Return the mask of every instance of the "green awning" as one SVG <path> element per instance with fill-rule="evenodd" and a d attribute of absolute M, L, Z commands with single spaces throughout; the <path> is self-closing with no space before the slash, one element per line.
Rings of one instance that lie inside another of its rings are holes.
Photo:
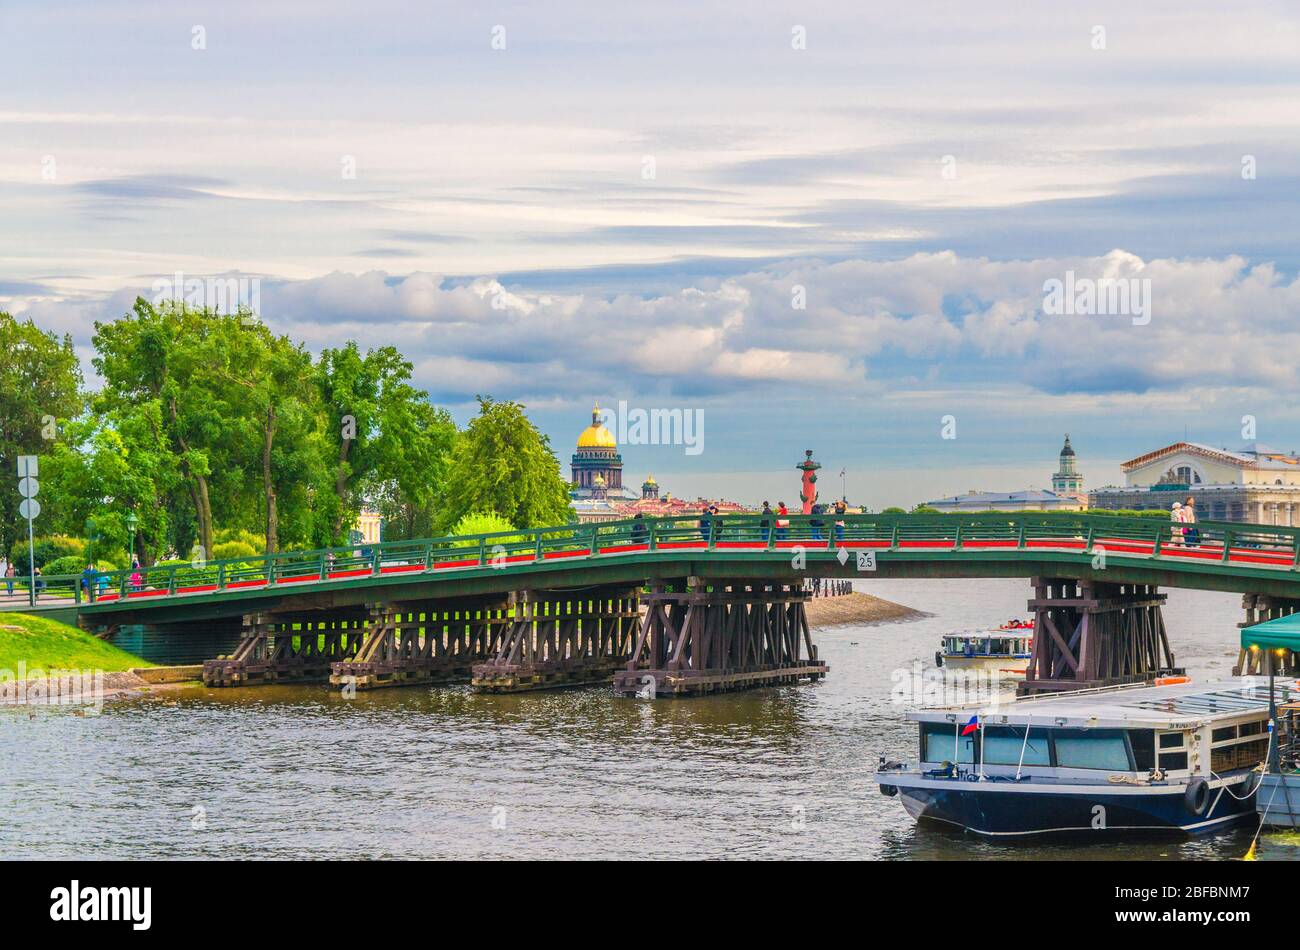
<path fill-rule="evenodd" d="M 1300 652 L 1300 612 L 1243 628 L 1240 632 L 1240 643 L 1243 648 L 1284 649 Z"/>

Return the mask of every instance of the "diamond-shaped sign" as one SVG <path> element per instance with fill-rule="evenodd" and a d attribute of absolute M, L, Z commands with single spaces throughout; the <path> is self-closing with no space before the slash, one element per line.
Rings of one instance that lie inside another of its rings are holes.
<path fill-rule="evenodd" d="M 838 550 L 836 557 L 841 566 L 845 565 L 849 557 L 849 554 L 846 548 L 841 547 Z"/>

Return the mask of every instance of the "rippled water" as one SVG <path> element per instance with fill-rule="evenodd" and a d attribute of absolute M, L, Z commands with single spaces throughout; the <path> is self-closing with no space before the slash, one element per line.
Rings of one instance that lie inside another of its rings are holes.
<path fill-rule="evenodd" d="M 1019 580 L 943 581 L 877 581 L 863 589 L 936 615 L 913 623 L 824 629 L 814 635 L 832 671 L 824 683 L 699 699 L 647 701 L 616 699 L 600 688 L 507 696 L 476 696 L 467 688 L 383 690 L 345 701 L 323 687 L 281 687 L 218 691 L 195 689 L 111 704 L 98 716 L 77 717 L 64 710 L 0 709 L 0 855 L 6 857 L 219 858 L 798 857 L 857 858 L 1221 858 L 1241 856 L 1250 840 L 1247 831 L 1182 842 L 1085 846 L 992 844 L 913 824 L 896 799 L 882 797 L 868 778 L 878 755 L 910 756 L 916 741 L 890 697 L 894 670 L 930 665 L 940 635 L 957 627 L 997 622 L 1024 612 L 1029 586 Z M 1201 679 L 1231 671 L 1240 595 L 1171 590 L 1165 617 L 1179 661 Z M 1280 835 L 1260 856 L 1289 858 L 1296 848 Z"/>

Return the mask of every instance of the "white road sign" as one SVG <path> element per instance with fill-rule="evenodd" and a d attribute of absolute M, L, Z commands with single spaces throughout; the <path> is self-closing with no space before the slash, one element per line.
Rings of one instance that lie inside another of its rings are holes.
<path fill-rule="evenodd" d="M 20 516 L 26 519 L 34 519 L 38 517 L 41 511 L 40 504 L 37 500 L 29 498 L 21 501 L 19 505 L 19 512 Z"/>

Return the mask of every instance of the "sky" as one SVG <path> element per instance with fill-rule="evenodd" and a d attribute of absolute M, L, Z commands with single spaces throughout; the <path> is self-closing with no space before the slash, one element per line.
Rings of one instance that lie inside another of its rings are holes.
<path fill-rule="evenodd" d="M 266 324 L 316 349 L 354 338 L 364 346 L 397 345 L 434 401 L 468 422 L 479 394 L 522 401 L 565 463 L 593 405 L 682 411 L 701 424 L 699 446 L 624 444 L 626 484 L 650 474 L 675 495 L 775 501 L 797 497 L 796 463 L 812 448 L 828 483 L 868 506 L 911 505 L 950 493 L 1047 487 L 1064 434 L 1069 431 L 1088 487 L 1121 483 L 1120 461 L 1183 438 L 1236 448 L 1248 416 L 1260 441 L 1300 449 L 1295 355 L 1300 353 L 1300 6 L 1283 2 L 1033 3 L 538 3 L 145 2 L 0 2 L 0 307 L 74 339 L 91 383 L 94 322 L 114 319 L 176 280 L 244 279 Z M 1123 281 L 1134 295 L 1125 308 L 1053 306 L 1049 282 Z"/>

